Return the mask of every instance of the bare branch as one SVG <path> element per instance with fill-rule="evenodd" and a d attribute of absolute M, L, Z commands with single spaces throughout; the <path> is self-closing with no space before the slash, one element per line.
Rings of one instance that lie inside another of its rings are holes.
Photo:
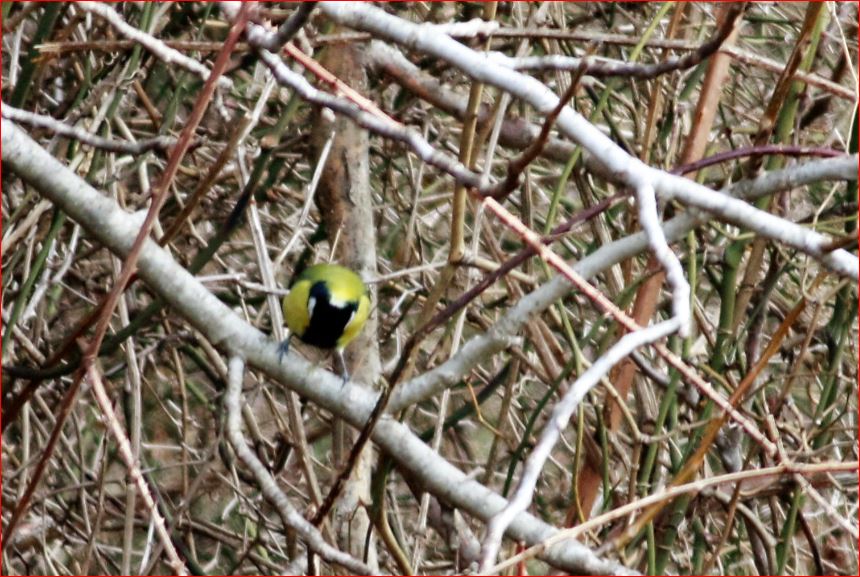
<path fill-rule="evenodd" d="M 245 364 L 242 358 L 234 355 L 229 358 L 228 387 L 224 400 L 227 424 L 227 436 L 237 456 L 252 472 L 264 497 L 268 500 L 278 513 L 284 524 L 299 533 L 309 548 L 326 560 L 339 565 L 358 574 L 368 575 L 373 573 L 370 567 L 349 555 L 338 550 L 327 543 L 320 532 L 295 509 L 278 485 L 276 480 L 247 444 L 241 430 L 241 395 Z"/>
<path fill-rule="evenodd" d="M 47 129 L 56 134 L 77 140 L 83 143 L 112 152 L 131 154 L 141 154 L 149 150 L 158 149 L 164 151 L 176 143 L 176 139 L 165 136 L 160 136 L 135 142 L 124 142 L 100 137 L 84 129 L 66 124 L 61 121 L 46 115 L 41 115 L 15 108 L 3 102 L 0 111 L 3 117 L 24 124 Z"/>
<path fill-rule="evenodd" d="M 367 389 L 352 382 L 344 385 L 341 378 L 300 358 L 291 356 L 288 362 L 280 362 L 276 343 L 248 324 L 205 288 L 170 256 L 153 242 L 146 241 L 138 264 L 140 277 L 160 296 L 212 342 L 229 352 L 246 357 L 253 366 L 357 427 L 366 423 L 377 397 Z M 128 254 L 138 225 L 112 201 L 91 187 L 30 139 L 20 128 L 4 118 L 1 128 L 3 161 L 16 173 L 47 197 L 53 200 L 100 242 L 119 255 Z M 451 504 L 481 519 L 488 519 L 506 503 L 504 499 L 467 476 L 432 450 L 405 425 L 383 416 L 371 435 L 376 444 L 421 481 L 424 488 Z M 548 550 L 543 557 L 551 564 L 569 572 L 612 574 L 633 572 L 628 568 L 596 556 L 586 547 L 578 544 Z M 555 533 L 556 529 L 531 515 L 521 514 L 511 524 L 509 534 L 528 543 L 537 543 Z"/>
<path fill-rule="evenodd" d="M 148 486 L 141 472 L 139 464 L 134 456 L 129 439 L 122 428 L 105 389 L 98 368 L 93 364 L 87 368 L 87 377 L 92 387 L 92 390 L 108 428 L 117 444 L 119 452 L 129 474 L 145 504 L 161 544 L 167 554 L 169 566 L 179 575 L 188 575 L 188 571 L 183 562 L 179 557 L 166 526 L 164 518 L 159 511 Z"/>
<path fill-rule="evenodd" d="M 509 344 L 504 335 L 515 334 L 530 315 L 543 310 L 570 290 L 570 284 L 560 275 L 522 299 L 486 333 L 471 340 L 462 347 L 458 355 L 404 384 L 395 392 L 390 404 L 390 411 L 398 411 L 431 397 L 455 382 L 482 359 L 503 349 Z M 855 177 L 858 157 L 854 156 L 816 161 L 786 169 L 763 174 L 751 181 L 743 181 L 725 190 L 726 195 L 736 195 L 751 201 L 766 195 L 823 180 L 847 180 Z M 601 248 L 577 262 L 572 268 L 586 280 L 647 249 L 648 241 L 643 231 L 618 240 Z M 676 241 L 691 230 L 707 221 L 706 215 L 689 212 L 663 223 L 663 233 L 668 241 Z"/>
<path fill-rule="evenodd" d="M 566 106 L 558 116 L 560 130 L 591 154 L 591 166 L 615 181 L 634 188 L 643 182 L 650 182 L 659 195 L 678 199 L 806 253 L 818 260 L 833 271 L 856 282 L 860 273 L 857 258 L 845 250 L 826 252 L 822 248 L 830 245 L 831 239 L 734 199 L 726 200 L 724 196 L 694 182 L 652 168 L 625 153 L 622 149 L 579 114 Z M 514 71 L 438 32 L 431 26 L 418 25 L 388 14 L 373 6 L 323 2 L 320 7 L 329 17 L 340 24 L 369 32 L 405 46 L 438 57 L 455 66 L 475 80 L 496 86 L 528 102 L 543 114 L 550 114 L 560 100 L 550 89 L 536 79 Z M 460 180 L 472 186 L 476 185 L 466 180 Z"/>
<path fill-rule="evenodd" d="M 592 388 L 619 362 L 640 347 L 669 335 L 680 328 L 680 322 L 677 317 L 653 326 L 626 334 L 608 351 L 593 363 L 590 368 L 575 381 L 564 396 L 555 406 L 547 422 L 537 443 L 525 463 L 519 484 L 507 506 L 493 517 L 488 524 L 482 548 L 480 573 L 486 574 L 495 563 L 502 537 L 510 524 L 516 516 L 527 509 L 530 503 L 541 472 L 550 453 L 579 403 Z"/>
<path fill-rule="evenodd" d="M 80 8 L 97 15 L 107 21 L 122 34 L 128 38 L 138 43 L 154 54 L 158 58 L 169 65 L 178 65 L 192 72 L 205 81 L 210 75 L 210 71 L 198 61 L 188 57 L 148 34 L 130 25 L 109 5 L 97 2 L 83 1 L 75 4 Z M 223 88 L 231 88 L 234 84 L 228 77 L 220 77 L 217 84 Z"/>
<path fill-rule="evenodd" d="M 269 34 L 260 34 L 260 38 L 253 38 L 252 34 L 258 33 L 262 32 L 262 28 L 255 28 L 253 32 L 249 32 L 248 36 L 251 43 L 275 53 L 294 37 L 308 21 L 317 3 L 314 0 L 309 2 L 301 2 L 295 10 L 290 16 L 278 29 L 275 33 Z"/>
<path fill-rule="evenodd" d="M 663 233 L 657 210 L 657 205 L 653 187 L 647 184 L 636 188 L 636 195 L 639 212 L 639 222 L 648 239 L 650 248 L 656 259 L 665 270 L 667 280 L 672 289 L 673 313 L 679 324 L 679 336 L 686 337 L 690 332 L 690 287 L 685 277 L 684 271 L 678 258 L 671 250 Z"/>
<path fill-rule="evenodd" d="M 580 72 L 596 77 L 606 77 L 613 76 L 642 79 L 648 79 L 679 70 L 692 68 L 719 50 L 726 38 L 732 33 L 747 6 L 736 2 L 732 5 L 730 14 L 714 34 L 712 38 L 697 48 L 681 57 L 668 59 L 652 64 L 629 63 L 600 58 L 580 58 L 556 55 L 512 58 L 500 53 L 494 53 L 489 55 L 500 64 L 518 70 L 544 71 L 549 70 L 564 70 Z"/>

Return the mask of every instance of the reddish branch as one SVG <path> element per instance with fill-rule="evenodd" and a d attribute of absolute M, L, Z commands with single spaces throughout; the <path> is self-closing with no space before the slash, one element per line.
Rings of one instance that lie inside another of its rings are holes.
<path fill-rule="evenodd" d="M 6 542 L 11 542 L 16 526 L 28 508 L 33 494 L 43 475 L 71 409 L 81 382 L 87 371 L 94 363 L 114 309 L 134 270 L 143 244 L 147 239 L 181 161 L 190 144 L 197 127 L 215 90 L 218 80 L 229 61 L 232 50 L 245 24 L 248 4 L 243 4 L 222 50 L 219 54 L 175 146 L 171 152 L 166 170 L 153 190 L 153 199 L 147 216 L 123 264 L 123 268 L 110 293 L 103 302 L 95 333 L 82 357 L 82 364 L 62 401 L 53 429 L 28 486 L 18 503 L 3 533 Z"/>
<path fill-rule="evenodd" d="M 2 368 L 10 376 L 30 380 L 23 390 L 14 395 L 10 393 L 3 403 L 2 429 L 16 421 L 23 405 L 30 399 L 42 380 L 58 377 L 73 372 L 78 366 L 54 366 L 72 346 L 77 338 L 93 323 L 101 309 L 97 306 L 91 312 L 43 365 L 50 368 L 40 370 L 8 365 Z M 748 147 L 717 154 L 698 161 L 676 167 L 670 171 L 674 174 L 685 174 L 723 162 L 749 156 L 772 155 L 833 157 L 845 154 L 834 149 L 776 145 L 766 145 L 758 147 Z M 506 262 L 476 285 L 450 304 L 446 309 L 428 322 L 427 330 L 420 328 L 413 337 L 420 333 L 422 337 L 442 324 L 471 300 L 475 298 L 495 282 L 535 253 L 527 247 Z M 623 191 L 601 201 L 591 208 L 574 215 L 544 238 L 545 242 L 553 242 L 575 225 L 593 217 L 630 193 Z M 853 239 L 837 239 L 838 243 L 847 243 Z"/>
<path fill-rule="evenodd" d="M 530 163 L 536 159 L 542 152 L 549 138 L 550 132 L 558 116 L 576 92 L 583 74 L 581 69 L 574 74 L 568 87 L 556 106 L 546 117 L 538 136 L 521 155 L 511 160 L 508 164 L 506 178 L 500 182 L 491 190 L 482 192 L 482 195 L 498 199 L 502 199 L 515 190 L 519 185 L 521 175 Z"/>
<path fill-rule="evenodd" d="M 746 9 L 747 3 L 735 3 L 730 6 L 728 16 L 722 23 L 712 38 L 694 50 L 678 58 L 669 59 L 653 64 L 641 64 L 617 62 L 593 61 L 578 58 L 550 56 L 515 59 L 511 59 L 514 68 L 520 70 L 566 70 L 583 71 L 592 77 L 623 77 L 639 79 L 651 79 L 661 75 L 694 67 L 719 50 L 722 44 L 734 29 L 738 19 Z"/>
<path fill-rule="evenodd" d="M 843 156 L 845 152 L 827 148 L 816 148 L 788 145 L 760 145 L 762 146 L 745 147 L 717 154 L 674 168 L 669 172 L 679 175 L 697 171 L 703 168 L 724 162 L 744 157 L 758 157 L 768 155 L 778 155 L 796 157 L 804 156 L 823 157 L 830 157 Z"/>

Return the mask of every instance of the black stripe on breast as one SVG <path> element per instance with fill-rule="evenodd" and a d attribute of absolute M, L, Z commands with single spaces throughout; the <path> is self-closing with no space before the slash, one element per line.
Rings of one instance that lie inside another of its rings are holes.
<path fill-rule="evenodd" d="M 300 338 L 304 342 L 320 348 L 334 348 L 337 341 L 343 333 L 345 327 L 357 308 L 357 303 L 351 303 L 342 308 L 332 306 L 330 292 L 323 281 L 319 281 L 312 286 L 309 292 L 309 298 L 315 298 L 315 304 L 308 327 Z"/>

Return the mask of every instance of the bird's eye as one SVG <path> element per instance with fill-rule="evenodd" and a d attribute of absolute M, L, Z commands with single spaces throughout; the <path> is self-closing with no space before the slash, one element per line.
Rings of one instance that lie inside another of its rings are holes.
<path fill-rule="evenodd" d="M 308 299 L 308 309 L 309 317 L 312 317 L 316 303 L 316 298 L 312 296 Z"/>

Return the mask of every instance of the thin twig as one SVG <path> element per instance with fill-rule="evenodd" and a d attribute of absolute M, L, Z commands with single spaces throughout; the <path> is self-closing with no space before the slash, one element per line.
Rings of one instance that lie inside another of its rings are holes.
<path fill-rule="evenodd" d="M 524 560 L 533 558 L 550 547 L 564 541 L 577 539 L 582 535 L 613 520 L 622 518 L 642 508 L 686 494 L 699 492 L 708 488 L 727 483 L 740 483 L 755 479 L 788 475 L 815 475 L 825 472 L 856 471 L 860 463 L 855 462 L 832 462 L 808 464 L 794 464 L 785 462 L 771 467 L 746 470 L 702 479 L 674 487 L 670 487 L 637 500 L 615 508 L 574 527 L 562 530 L 545 541 L 508 558 L 490 569 L 496 574 Z"/>
<path fill-rule="evenodd" d="M 530 503 L 545 462 L 577 406 L 589 391 L 619 362 L 639 347 L 665 337 L 679 329 L 681 321 L 676 317 L 653 326 L 626 334 L 608 351 L 596 361 L 575 381 L 562 398 L 555 406 L 545 426 L 537 443 L 526 461 L 519 483 L 507 506 L 493 517 L 488 524 L 482 548 L 480 573 L 486 574 L 495 563 L 503 535 L 515 517 L 526 509 Z"/>
<path fill-rule="evenodd" d="M 248 445 L 241 431 L 241 394 L 245 363 L 241 357 L 231 356 L 228 363 L 228 389 L 224 398 L 227 426 L 227 437 L 237 456 L 251 471 L 263 495 L 276 510 L 285 526 L 289 527 L 299 533 L 309 548 L 326 560 L 340 565 L 349 570 L 358 574 L 368 575 L 373 573 L 370 567 L 358 560 L 326 543 L 321 533 L 312 525 L 293 507 L 288 498 L 280 488 L 276 480 Z"/>
<path fill-rule="evenodd" d="M 301 2 L 295 10 L 290 16 L 278 29 L 274 34 L 266 34 L 258 39 L 252 38 L 249 33 L 249 39 L 250 43 L 273 52 L 276 52 L 294 37 L 307 22 L 317 3 L 313 1 Z M 258 27 L 254 30 L 261 30 Z"/>
<path fill-rule="evenodd" d="M 141 472 L 138 461 L 135 457 L 129 440 L 120 424 L 103 384 L 100 373 L 95 364 L 90 364 L 87 370 L 87 377 L 92 387 L 92 391 L 106 422 L 108 428 L 115 440 L 121 457 L 129 474 L 145 504 L 160 542 L 166 553 L 170 567 L 178 575 L 188 575 L 188 571 L 183 562 L 179 557 L 166 526 L 164 518 L 159 511 L 148 486 Z"/>
<path fill-rule="evenodd" d="M 644 64 L 630 63 L 600 58 L 580 58 L 557 55 L 511 58 L 498 53 L 491 55 L 493 59 L 505 66 L 518 70 L 542 71 L 547 70 L 567 70 L 581 72 L 596 77 L 621 77 L 641 79 L 648 79 L 679 70 L 692 68 L 717 51 L 736 26 L 747 5 L 735 2 L 731 7 L 730 15 L 726 18 L 710 40 L 681 57 L 668 59 L 652 64 Z"/>
<path fill-rule="evenodd" d="M 15 108 L 3 102 L 0 111 L 3 117 L 24 124 L 47 129 L 52 132 L 110 152 L 132 154 L 139 154 L 156 149 L 165 151 L 176 143 L 176 139 L 165 136 L 160 136 L 134 142 L 124 142 L 101 137 L 77 126 L 71 126 L 49 116 L 41 115 Z"/>
<path fill-rule="evenodd" d="M 210 78 L 211 73 L 203 64 L 171 48 L 163 42 L 144 32 L 130 25 L 109 5 L 97 2 L 83 1 L 76 3 L 77 7 L 97 15 L 107 21 L 122 34 L 131 40 L 143 46 L 166 64 L 170 65 L 175 64 L 187 69 L 204 80 Z M 230 88 L 234 85 L 231 79 L 219 76 L 217 82 L 223 88 Z"/>

